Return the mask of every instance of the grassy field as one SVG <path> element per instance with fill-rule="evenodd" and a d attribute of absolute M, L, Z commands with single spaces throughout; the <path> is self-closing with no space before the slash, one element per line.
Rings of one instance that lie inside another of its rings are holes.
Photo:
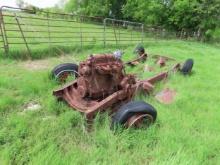
<path fill-rule="evenodd" d="M 106 114 L 97 117 L 93 131 L 89 133 L 85 131 L 84 122 L 83 118 L 78 112 L 74 111 L 65 104 L 60 102 L 58 103 L 52 95 L 52 90 L 60 86 L 55 82 L 48 78 L 51 69 L 57 64 L 64 62 L 78 62 L 92 53 L 99 53 L 112 51 L 114 48 L 109 49 L 93 48 L 82 51 L 73 52 L 56 57 L 50 57 L 40 60 L 26 61 L 16 60 L 8 58 L 0 58 L 0 164 L 165 164 L 169 165 L 174 164 L 220 164 L 220 125 L 219 96 L 220 83 L 220 67 L 219 63 L 220 59 L 220 48 L 216 46 L 201 43 L 172 40 L 165 42 L 152 42 L 144 44 L 148 52 L 155 54 L 162 54 L 177 58 L 178 60 L 183 61 L 187 58 L 193 58 L 196 62 L 191 76 L 184 76 L 177 74 L 169 77 L 169 81 L 164 84 L 158 84 L 155 93 L 166 87 L 176 90 L 177 94 L 174 103 L 168 105 L 164 105 L 155 100 L 152 93 L 152 96 L 141 98 L 152 105 L 158 110 L 158 118 L 155 124 L 148 129 L 142 129 L 136 130 L 130 129 L 119 132 L 112 132 L 109 127 L 110 120 Z M 135 69 L 127 68 L 128 71 L 137 73 L 141 77 L 147 78 L 148 74 L 144 72 L 142 66 Z M 124 60 L 132 59 L 134 55 L 132 53 L 134 46 L 124 48 L 125 53 Z M 24 109 L 31 103 L 36 103 L 42 107 L 36 111 L 28 111 Z"/>

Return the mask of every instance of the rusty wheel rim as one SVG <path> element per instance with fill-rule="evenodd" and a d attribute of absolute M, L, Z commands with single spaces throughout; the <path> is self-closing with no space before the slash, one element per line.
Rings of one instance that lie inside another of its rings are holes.
<path fill-rule="evenodd" d="M 76 75 L 70 72 L 64 72 L 58 76 L 57 79 L 59 82 L 63 83 L 67 81 L 70 77 L 73 77 L 69 80 L 75 80 L 76 79 Z"/>
<path fill-rule="evenodd" d="M 59 81 L 61 82 L 65 82 L 70 74 L 71 73 L 65 72 L 59 76 Z"/>
<path fill-rule="evenodd" d="M 135 115 L 130 118 L 129 119 L 127 122 L 127 124 L 126 124 L 128 128 L 145 128 L 149 127 L 150 124 L 154 122 L 152 121 L 154 121 L 152 116 L 148 114 L 137 114 L 139 115 Z"/>

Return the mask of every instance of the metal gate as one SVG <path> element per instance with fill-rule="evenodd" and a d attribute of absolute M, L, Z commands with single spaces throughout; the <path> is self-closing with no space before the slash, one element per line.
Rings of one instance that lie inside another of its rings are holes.
<path fill-rule="evenodd" d="M 89 45 L 100 45 L 105 47 L 111 45 L 132 44 L 143 41 L 143 24 L 139 23 L 132 22 L 107 18 L 82 16 L 77 15 L 73 14 L 68 14 L 48 12 L 43 10 L 33 10 L 17 8 L 6 6 L 0 7 L 0 46 L 2 50 L 6 53 L 13 51 L 27 51 L 29 55 L 35 50 L 47 50 L 48 48 L 61 47 L 61 48 L 68 47 L 78 47 L 82 48 Z"/>
<path fill-rule="evenodd" d="M 144 37 L 144 24 L 141 23 L 128 21 L 122 20 L 113 19 L 109 18 L 105 18 L 104 21 L 104 34 L 103 32 L 104 38 L 104 47 L 110 41 L 116 42 L 115 43 L 116 45 L 127 44 L 128 44 L 128 42 L 132 44 L 137 43 L 143 43 Z M 108 32 L 111 31 L 110 33 Z"/>
<path fill-rule="evenodd" d="M 4 21 L 3 17 L 2 10 L 0 10 L 0 49 L 5 51 L 7 54 L 8 50 L 7 37 L 5 33 Z"/>

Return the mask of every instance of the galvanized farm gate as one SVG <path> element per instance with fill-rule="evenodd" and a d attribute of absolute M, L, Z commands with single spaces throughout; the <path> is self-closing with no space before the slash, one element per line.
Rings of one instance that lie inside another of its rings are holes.
<path fill-rule="evenodd" d="M 16 51 L 28 51 L 28 54 L 31 54 L 34 49 L 39 50 L 47 49 L 53 47 L 78 47 L 82 48 L 88 45 L 100 45 L 104 47 L 112 45 L 135 44 L 143 42 L 144 36 L 144 25 L 140 23 L 126 21 L 107 18 L 95 17 L 81 16 L 73 14 L 69 14 L 50 12 L 42 10 L 33 10 L 17 8 L 6 6 L 0 7 L 0 47 L 6 54 L 11 51 L 15 50 Z"/>

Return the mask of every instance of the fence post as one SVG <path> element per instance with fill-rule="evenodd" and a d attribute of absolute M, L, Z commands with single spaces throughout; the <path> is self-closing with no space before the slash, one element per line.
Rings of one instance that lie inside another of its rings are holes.
<path fill-rule="evenodd" d="M 143 45 L 144 39 L 144 25 L 143 23 L 141 27 L 142 32 L 141 41 Z"/>
<path fill-rule="evenodd" d="M 82 26 L 81 28 L 82 20 L 81 15 L 80 17 L 80 38 L 81 50 L 83 46 L 82 30 Z"/>
<path fill-rule="evenodd" d="M 0 35 L 2 39 L 0 42 L 3 44 L 3 48 L 2 46 L 0 49 L 4 48 L 4 51 L 6 49 L 5 45 L 4 36 L 3 32 L 2 27 L 1 14 L 0 16 Z"/>
<path fill-rule="evenodd" d="M 115 27 L 115 23 L 113 23 L 113 21 L 114 21 L 116 20 L 112 20 L 112 21 L 114 33 L 116 44 L 117 47 L 118 45 L 117 35 L 116 32 Z"/>
<path fill-rule="evenodd" d="M 103 27 L 103 39 L 104 49 L 106 46 L 106 17 L 103 21 L 104 26 Z"/>
<path fill-rule="evenodd" d="M 2 35 L 3 43 L 4 41 L 4 46 L 5 54 L 8 54 L 9 50 L 9 48 L 7 36 L 5 27 L 4 20 L 2 12 L 2 8 L 4 7 L 1 7 L 0 10 L 0 27 Z"/>
<path fill-rule="evenodd" d="M 15 13 L 15 18 L 16 20 L 20 31 L 23 39 L 24 41 L 29 54 L 29 57 L 27 56 L 29 59 L 31 56 L 31 52 L 28 45 L 25 37 L 23 32 L 18 18 L 16 14 Z"/>
<path fill-rule="evenodd" d="M 48 33 L 48 41 L 49 49 L 51 46 L 51 40 L 50 27 L 49 17 L 49 13 L 47 13 L 47 19 Z"/>
<path fill-rule="evenodd" d="M 118 37 L 119 45 L 121 45 L 121 41 L 120 30 L 120 25 L 119 23 L 118 32 Z"/>

